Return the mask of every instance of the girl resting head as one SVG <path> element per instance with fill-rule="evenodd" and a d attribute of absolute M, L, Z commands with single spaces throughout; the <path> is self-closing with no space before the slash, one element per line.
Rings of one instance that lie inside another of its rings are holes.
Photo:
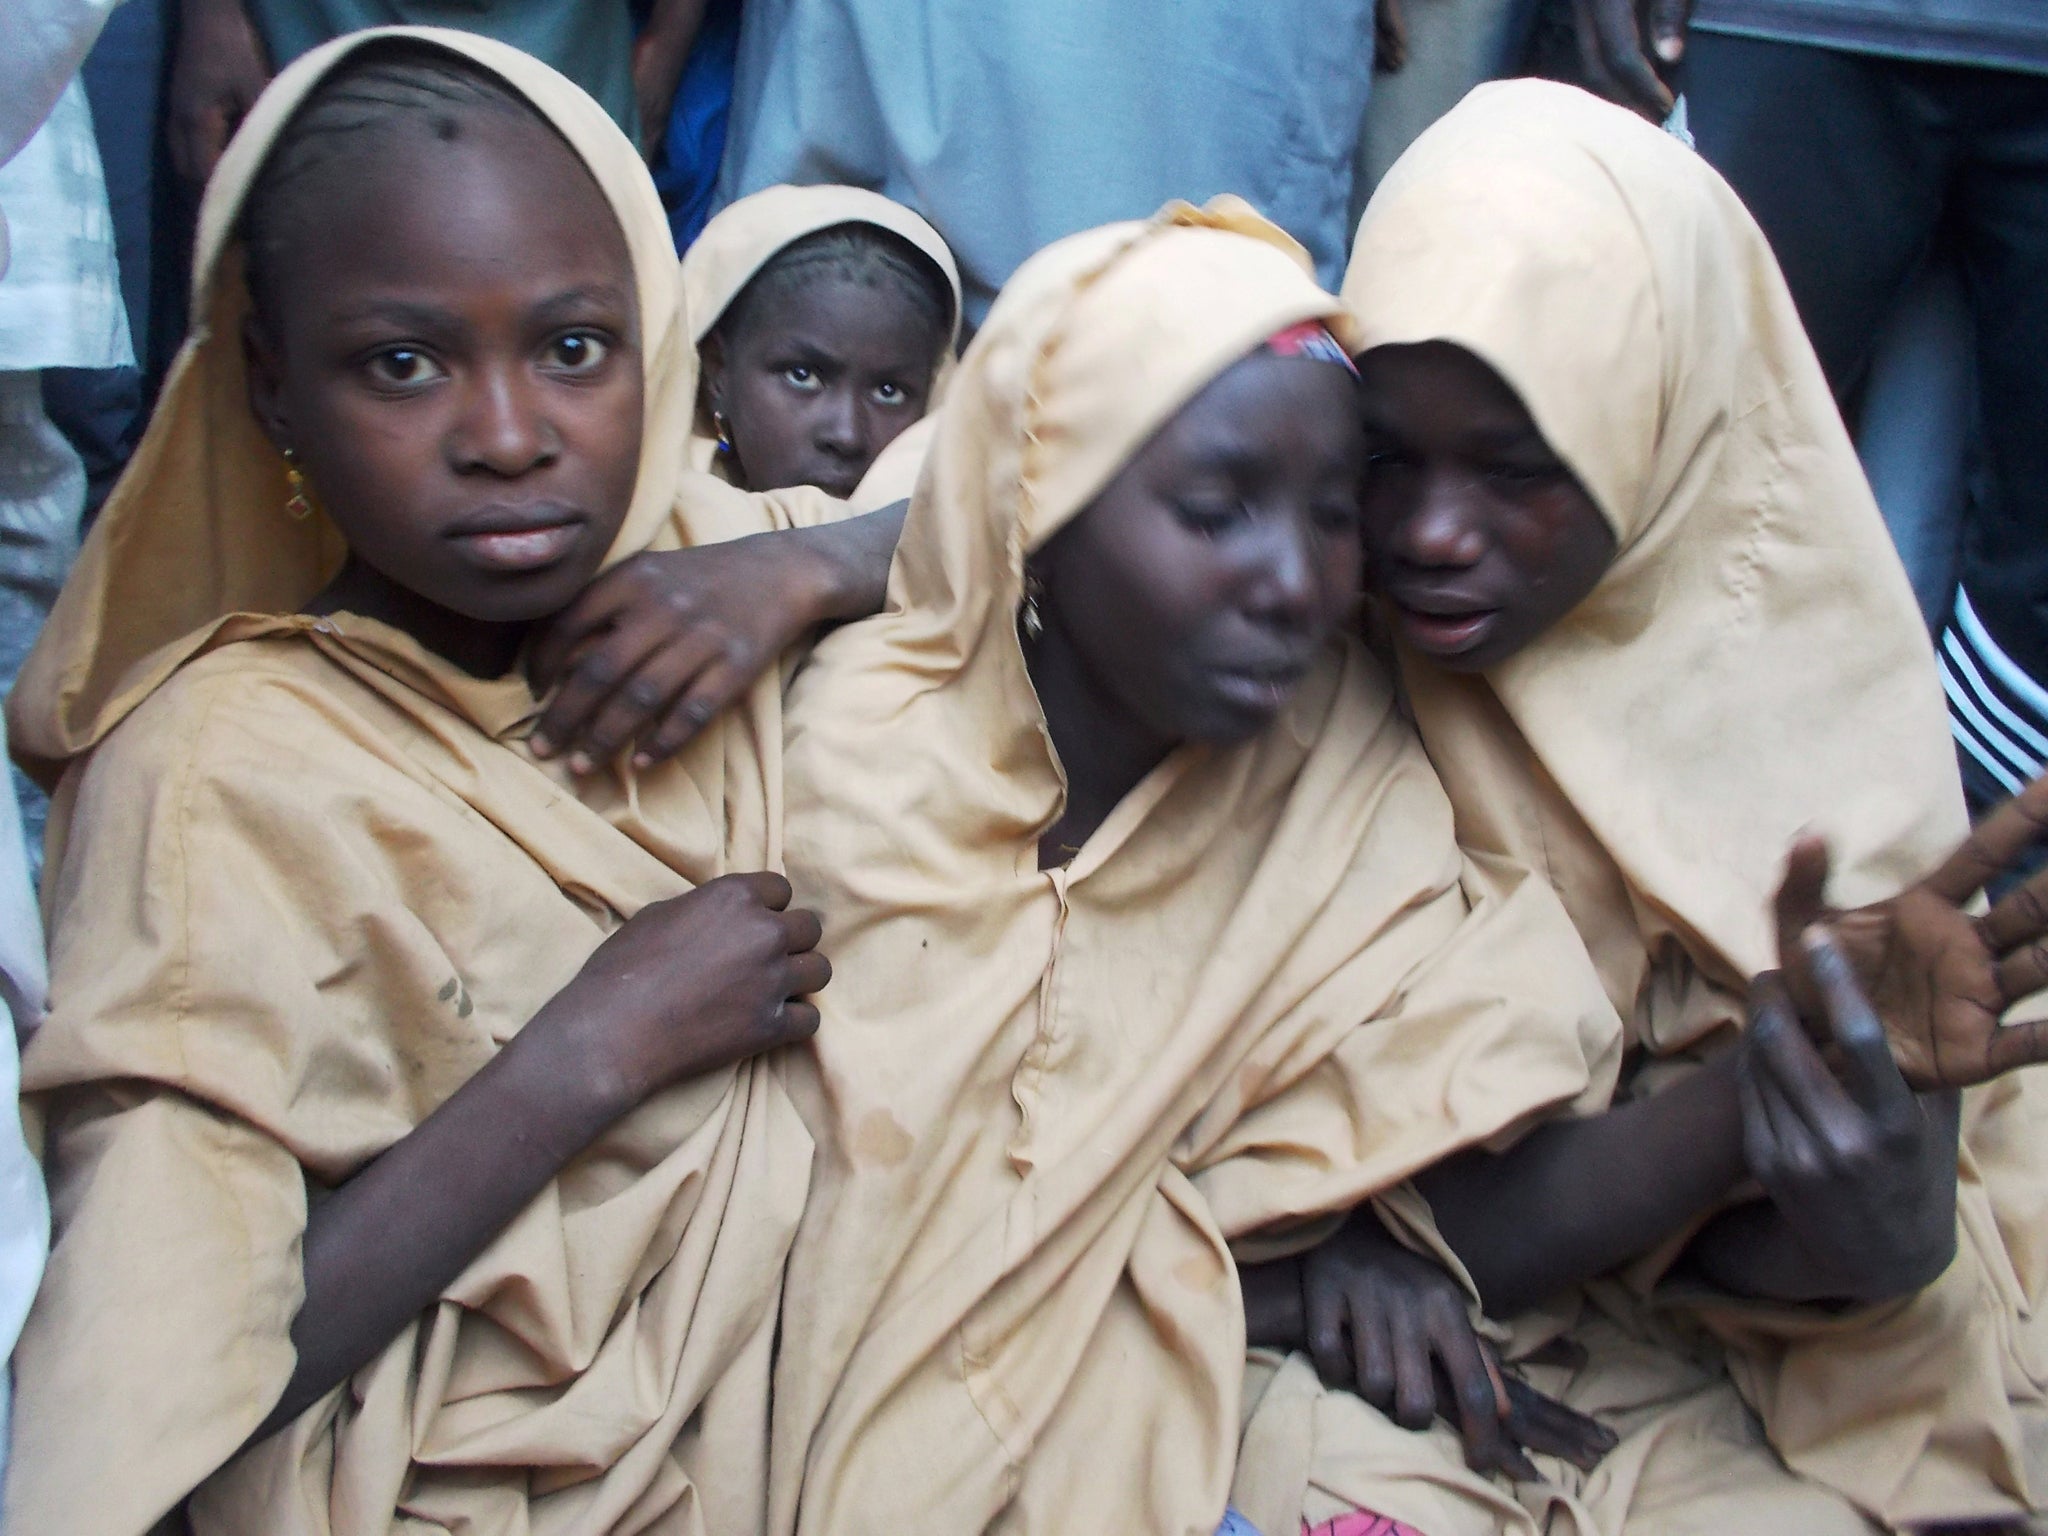
<path fill-rule="evenodd" d="M 2013 1077 L 1963 1098 L 1960 1153 L 1953 1096 L 1907 1091 L 1970 1084 L 2044 1055 L 2039 1027 L 2002 1027 L 1999 1017 L 2043 982 L 2041 884 L 1975 918 L 1964 906 L 2048 814 L 2041 786 L 1971 841 L 1927 631 L 1764 237 L 1723 181 L 1679 141 L 1573 88 L 1528 81 L 1482 87 L 1417 141 L 1372 199 L 1343 290 L 1360 328 L 1369 467 L 1363 505 L 1368 545 L 1418 727 L 1455 806 L 1461 844 L 1528 863 L 1558 889 L 1631 1033 L 1627 1101 L 1583 1128 L 1622 1127 L 1645 1154 L 1627 1180 L 1637 1194 L 1718 1160 L 1708 1199 L 1751 1176 L 1765 1193 L 1697 1228 L 1685 1263 L 1725 1296 L 1773 1301 L 1889 1297 L 1892 1311 L 1827 1321 L 1700 1303 L 1774 1446 L 1793 1468 L 1892 1526 L 2038 1504 L 2039 1340 L 2028 1326 L 2048 1278 L 2030 1231 L 2038 1205 L 2039 1085 Z M 1453 1167 L 1424 1186 L 1473 1274 L 1494 1273 L 1487 1208 Z M 1691 1194 L 1600 1264 L 1546 1272 L 1542 1295 L 1652 1249 L 1707 1211 Z M 1714 1135 L 1684 1135 L 1686 1105 L 1721 1103 Z M 1799 1257 L 1773 1275 L 1757 1260 L 1774 1246 Z M 1843 1047 L 1830 1066 L 1800 1024 Z M 1831 854 L 1836 888 L 1853 911 L 1823 905 Z M 1666 1135 L 1682 1135 L 1682 1156 L 1651 1155 Z M 1815 953 L 1823 917 L 1837 944 Z"/>
<path fill-rule="evenodd" d="M 1291 240 L 1232 198 L 1060 240 L 1018 270 L 960 363 L 903 531 L 883 614 L 829 635 L 791 687 L 787 760 L 791 881 L 832 927 L 837 971 L 813 1045 L 784 1059 L 820 1155 L 791 1267 L 776 1385 L 771 1525 L 808 1534 L 845 1528 L 880 1499 L 918 1497 L 910 1523 L 934 1529 L 1065 1531 L 1083 1506 L 1100 1529 L 1212 1530 L 1223 1511 L 1240 1423 L 1244 1321 L 1231 1244 L 1308 1245 L 1314 1218 L 1379 1193 L 1446 1152 L 1610 1089 L 1619 1030 L 1551 893 L 1520 872 L 1461 861 L 1442 794 L 1379 669 L 1345 630 L 1358 580 L 1356 382 L 1342 359 L 1348 325 Z"/>
<path fill-rule="evenodd" d="M 1343 293 L 1360 326 L 1369 465 L 1363 511 L 1374 582 L 1392 621 L 1418 722 L 1471 837 L 1541 859 L 1548 825 L 1581 818 L 1651 924 L 1738 985 L 1777 960 L 1769 903 L 1788 844 L 1809 827 L 1829 835 L 1839 891 L 1852 904 L 1887 896 L 1929 872 L 1965 830 L 1939 684 L 1909 587 L 1767 244 L 1726 183 L 1677 140 L 1571 87 L 1514 81 L 1482 88 L 1420 140 L 1383 182 L 1361 223 Z M 1564 867 L 1554 873 L 1583 929 L 1600 894 Z M 1626 1017 L 1642 968 L 1623 976 L 1589 934 Z"/>
<path fill-rule="evenodd" d="M 879 454 L 939 401 L 961 325 L 960 280 L 952 254 L 936 230 L 916 214 L 879 194 L 848 186 L 774 186 L 737 201 L 713 218 L 682 259 L 685 307 L 704 367 L 691 462 L 756 491 L 809 483 L 843 499 L 851 496 Z"/>

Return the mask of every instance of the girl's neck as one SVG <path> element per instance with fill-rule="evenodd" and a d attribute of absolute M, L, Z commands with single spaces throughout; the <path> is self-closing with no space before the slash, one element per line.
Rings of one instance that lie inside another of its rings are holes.
<path fill-rule="evenodd" d="M 1045 869 L 1069 863 L 1109 814 L 1171 751 L 1177 743 L 1159 738 L 1105 691 L 1061 634 L 1057 624 L 1048 624 L 1038 642 L 1027 653 L 1027 666 L 1067 783 L 1066 804 L 1059 819 L 1040 837 L 1039 868 Z"/>
<path fill-rule="evenodd" d="M 351 555 L 335 578 L 303 610 L 312 615 L 325 615 L 344 611 L 371 618 L 406 633 L 426 649 L 478 678 L 498 678 L 513 668 L 531 625 L 524 623 L 500 623 L 475 619 L 453 612 L 393 582 Z"/>

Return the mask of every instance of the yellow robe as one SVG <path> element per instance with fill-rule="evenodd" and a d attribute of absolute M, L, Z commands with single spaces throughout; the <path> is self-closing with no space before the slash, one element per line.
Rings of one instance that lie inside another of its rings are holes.
<path fill-rule="evenodd" d="M 1829 837 L 1841 904 L 1879 900 L 1929 871 L 1966 830 L 1932 653 L 1903 575 L 1770 252 L 1732 193 L 1695 155 L 1627 113 L 1565 86 L 1518 82 L 1482 88 L 1420 140 L 1383 184 L 1362 222 L 1344 292 L 1367 347 L 1447 340 L 1485 360 L 1514 390 L 1613 527 L 1620 550 L 1593 593 L 1549 632 L 1484 677 L 1451 675 L 1408 653 L 1401 671 L 1420 731 L 1454 804 L 1462 844 L 1537 868 L 1562 896 L 1630 1033 L 1624 1094 L 1650 1093 L 1740 1027 L 1746 978 L 1776 963 L 1768 907 L 1788 840 L 1809 826 Z M 1957 1261 L 1919 1296 L 1844 1313 L 1750 1304 L 1657 1283 L 1679 1244 L 1513 1325 L 1522 1353 L 1561 1335 L 1584 1356 L 1575 1368 L 1531 1366 L 1530 1378 L 1622 1431 L 1624 1442 L 1590 1477 L 1552 1463 L 1553 1483 L 1506 1492 L 1464 1470 L 1448 1435 L 1404 1436 L 1354 1399 L 1283 1374 L 1264 1443 L 1292 1445 L 1292 1488 L 1246 1491 L 1248 1508 L 1369 1506 L 1443 1536 L 1463 1531 L 1825 1532 L 1937 1519 L 2008 1516 L 2048 1497 L 2048 1374 L 2032 1321 L 2048 1275 L 2039 1087 L 2028 1073 L 1966 1096 Z"/>
<path fill-rule="evenodd" d="M 489 1534 L 758 1530 L 765 1502 L 768 1373 L 783 1261 L 804 1199 L 812 1143 L 770 1068 L 753 1061 L 657 1093 L 582 1152 L 377 1358 L 274 1437 L 237 1456 L 290 1379 L 308 1207 L 424 1119 L 532 1017 L 625 917 L 717 874 L 780 862 L 780 680 L 767 678 L 670 766 L 574 783 L 523 747 L 537 707 L 522 679 L 474 680 L 380 623 L 295 613 L 331 577 L 341 544 L 322 518 L 288 518 L 279 463 L 248 417 L 238 338 L 247 301 L 229 231 L 262 159 L 293 107 L 370 32 L 318 49 L 281 74 L 256 106 L 208 190 L 198 265 L 201 323 L 180 358 L 143 446 L 100 519 L 10 706 L 26 760 L 62 778 L 51 824 L 52 1003 L 23 1073 L 32 1113 L 42 1124 L 57 1229 L 52 1261 L 15 1359 L 18 1395 L 5 1524 L 9 1536 L 138 1536 L 183 1504 L 195 1531 L 280 1536 L 446 1529 Z M 677 324 L 676 273 L 658 200 L 630 146 L 590 100 L 526 55 L 463 33 L 418 32 L 502 75 L 581 154 L 618 216 L 634 258 L 647 380 L 645 447 L 633 505 L 612 557 L 817 519 L 836 506 L 813 492 L 753 499 L 702 476 L 675 488 L 693 370 Z"/>
<path fill-rule="evenodd" d="M 1064 785 L 1016 636 L 1024 557 L 1079 512 L 1158 427 L 1212 378 L 1285 325 L 1337 315 L 1294 245 L 1234 200 L 1060 241 L 1018 272 L 961 363 L 898 551 L 887 612 L 825 641 L 790 692 L 788 848 L 798 897 L 822 911 L 836 971 L 814 1047 L 790 1062 L 791 1091 L 819 1143 L 810 1200 L 792 1253 L 775 1386 L 770 1529 L 778 1533 L 1124 1530 L 1210 1536 L 1224 1510 L 1238 1426 L 1245 1332 L 1231 1244 L 1273 1253 L 1309 1243 L 1335 1214 L 1471 1141 L 1512 1134 L 1533 1115 L 1606 1100 L 1619 1028 L 1552 893 L 1510 865 L 1461 858 L 1441 791 L 1381 672 L 1355 644 L 1334 645 L 1274 726 L 1238 749 L 1180 749 L 1126 797 L 1067 867 L 1039 870 L 1038 836 L 1058 815 Z"/>

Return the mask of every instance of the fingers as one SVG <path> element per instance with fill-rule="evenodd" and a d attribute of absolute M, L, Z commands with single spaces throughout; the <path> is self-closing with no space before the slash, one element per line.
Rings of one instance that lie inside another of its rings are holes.
<path fill-rule="evenodd" d="M 2048 774 L 2036 779 L 1981 821 L 1925 884 L 1952 903 L 1961 905 L 2008 868 L 2048 833 Z"/>
<path fill-rule="evenodd" d="M 1437 1416 L 1438 1404 L 1432 1361 L 1433 1339 L 1424 1325 L 1403 1306 L 1398 1314 L 1388 1319 L 1394 1363 L 1395 1379 L 1393 1419 L 1404 1428 L 1413 1431 L 1427 1430 Z"/>
<path fill-rule="evenodd" d="M 1798 936 L 1828 915 L 1824 897 L 1831 861 L 1826 841 L 1817 835 L 1803 834 L 1793 841 L 1787 852 L 1783 875 L 1772 904 L 1778 930 L 1781 963 L 1790 964 L 1799 953 Z"/>
<path fill-rule="evenodd" d="M 1516 1442 L 1538 1453 L 1557 1456 L 1584 1471 L 1591 1471 L 1619 1442 L 1619 1437 L 1604 1425 L 1511 1376 L 1506 1382 L 1510 1405 L 1505 1429 Z"/>
<path fill-rule="evenodd" d="M 1776 1138 L 1768 1110 L 1764 1103 L 1760 1081 L 1760 1056 L 1745 1058 L 1737 1077 L 1737 1091 L 1741 1117 L 1741 1127 L 1745 1164 L 1753 1177 L 1765 1181 L 1775 1169 L 1777 1158 Z M 1751 1027 L 1752 1036 L 1756 1027 L 1753 1020 Z"/>
<path fill-rule="evenodd" d="M 1387 1320 L 1378 1309 L 1368 1307 L 1362 1311 L 1355 1304 L 1349 1308 L 1351 1322 L 1353 1386 L 1359 1396 L 1390 1417 L 1395 1413 L 1398 1397 L 1398 1370 Z"/>
<path fill-rule="evenodd" d="M 1987 1056 L 1988 1076 L 1996 1076 L 2023 1067 L 2048 1061 L 2048 1022 L 2037 1022 L 1997 1025 L 1988 1042 Z"/>
<path fill-rule="evenodd" d="M 1432 1345 L 1442 1369 L 1446 1408 L 1455 1413 L 1468 1464 L 1476 1470 L 1505 1469 L 1522 1458 L 1508 1440 L 1503 1423 L 1507 1410 L 1506 1389 L 1488 1353 L 1462 1310 L 1445 1305 L 1441 1316 L 1432 1330 Z"/>
<path fill-rule="evenodd" d="M 529 743 L 537 757 L 548 757 L 572 748 L 574 755 L 589 758 L 594 745 L 590 728 L 612 700 L 660 650 L 665 636 L 650 625 L 629 625 L 611 628 L 586 644 L 568 666 L 535 727 Z M 666 703 L 666 694 L 652 696 L 645 708 Z"/>
<path fill-rule="evenodd" d="M 1332 1385 L 1342 1384 L 1350 1364 L 1344 1345 L 1346 1303 L 1341 1291 L 1335 1286 L 1323 1284 L 1304 1284 L 1304 1315 L 1307 1348 L 1322 1382 Z M 1361 1396 L 1384 1411 L 1391 1402 L 1392 1384 L 1390 1376 L 1380 1397 L 1370 1396 L 1363 1381 L 1354 1382 Z"/>
<path fill-rule="evenodd" d="M 1659 121 L 1670 114 L 1675 101 L 1644 53 L 1633 0 L 1578 0 L 1577 15 L 1581 61 L 1592 85 L 1605 95 Z"/>
<path fill-rule="evenodd" d="M 2048 869 L 2043 869 L 1999 899 L 1979 921 L 1979 932 L 1994 953 L 2002 955 L 2018 947 L 2041 939 L 2048 931 Z"/>
<path fill-rule="evenodd" d="M 778 1016 L 783 1036 L 788 1040 L 808 1039 L 816 1035 L 820 1026 L 821 1018 L 818 1008 L 809 1002 L 793 999 L 782 1005 Z"/>
<path fill-rule="evenodd" d="M 720 641 L 713 635 L 695 633 L 668 642 L 656 637 L 655 646 L 630 675 L 622 679 L 583 727 L 571 761 L 572 771 L 586 772 L 591 764 L 613 761 L 631 742 L 657 734 L 692 698 L 704 673 L 721 654 Z M 635 751 L 634 766 L 645 769 L 655 760 L 645 748 Z M 679 747 L 703 722 L 699 721 L 676 743 Z"/>
<path fill-rule="evenodd" d="M 1843 1054 L 1843 1069 L 1851 1096 L 1884 1127 L 1909 1130 L 1917 1108 L 1911 1091 L 1895 1064 L 1883 1027 L 1832 934 L 1822 925 L 1814 925 L 1803 934 L 1802 943 L 1819 990 L 1830 1029 Z"/>
<path fill-rule="evenodd" d="M 792 999 L 808 997 L 824 990 L 831 980 L 832 969 L 828 958 L 814 948 L 791 953 L 787 971 L 789 994 Z"/>
<path fill-rule="evenodd" d="M 1684 58 L 1686 34 L 1691 8 L 1691 0 L 1652 0 L 1648 16 L 1648 30 L 1652 46 L 1659 60 L 1668 67 L 1678 64 Z"/>
<path fill-rule="evenodd" d="M 2048 985 L 2048 939 L 2031 941 L 2017 952 L 1998 961 L 1995 968 L 1996 1004 L 1988 1008 L 1995 1016 Z"/>
<path fill-rule="evenodd" d="M 793 897 L 793 889 L 785 876 L 772 871 L 755 871 L 719 877 L 745 886 L 749 894 L 762 905 L 774 911 L 785 911 Z"/>
<path fill-rule="evenodd" d="M 783 910 L 787 952 L 794 954 L 815 949 L 822 940 L 822 923 L 817 913 L 807 909 Z"/>
<path fill-rule="evenodd" d="M 1820 1177 L 1826 1166 L 1821 1143 L 1836 1139 L 1847 1140 L 1860 1114 L 1804 1035 L 1781 991 L 1753 988 L 1751 1018 L 1745 1045 L 1747 1070 L 1739 1081 L 1744 1118 L 1745 1149 L 1752 1171 L 1769 1186 L 1785 1173 L 1806 1181 Z"/>
<path fill-rule="evenodd" d="M 632 604 L 635 592 L 632 560 L 601 573 L 571 604 L 541 627 L 528 648 L 527 673 L 537 692 L 544 692 L 556 685 L 571 657 L 584 645 L 615 625 Z"/>
<path fill-rule="evenodd" d="M 641 733 L 634 757 L 634 766 L 642 770 L 675 756 L 712 720 L 733 703 L 751 686 L 755 675 L 742 668 L 714 661 L 701 670 L 676 696 L 652 734 Z"/>

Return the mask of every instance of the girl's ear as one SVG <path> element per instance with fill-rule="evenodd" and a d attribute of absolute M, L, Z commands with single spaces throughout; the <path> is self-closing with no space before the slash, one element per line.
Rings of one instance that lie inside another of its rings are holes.
<path fill-rule="evenodd" d="M 700 389 L 707 406 L 713 412 L 722 411 L 725 373 L 725 349 L 723 337 L 717 330 L 712 330 L 700 345 Z"/>
<path fill-rule="evenodd" d="M 282 361 L 277 348 L 253 314 L 244 318 L 241 338 L 249 403 L 253 415 L 268 439 L 282 452 L 290 448 L 292 441 L 285 405 Z"/>

